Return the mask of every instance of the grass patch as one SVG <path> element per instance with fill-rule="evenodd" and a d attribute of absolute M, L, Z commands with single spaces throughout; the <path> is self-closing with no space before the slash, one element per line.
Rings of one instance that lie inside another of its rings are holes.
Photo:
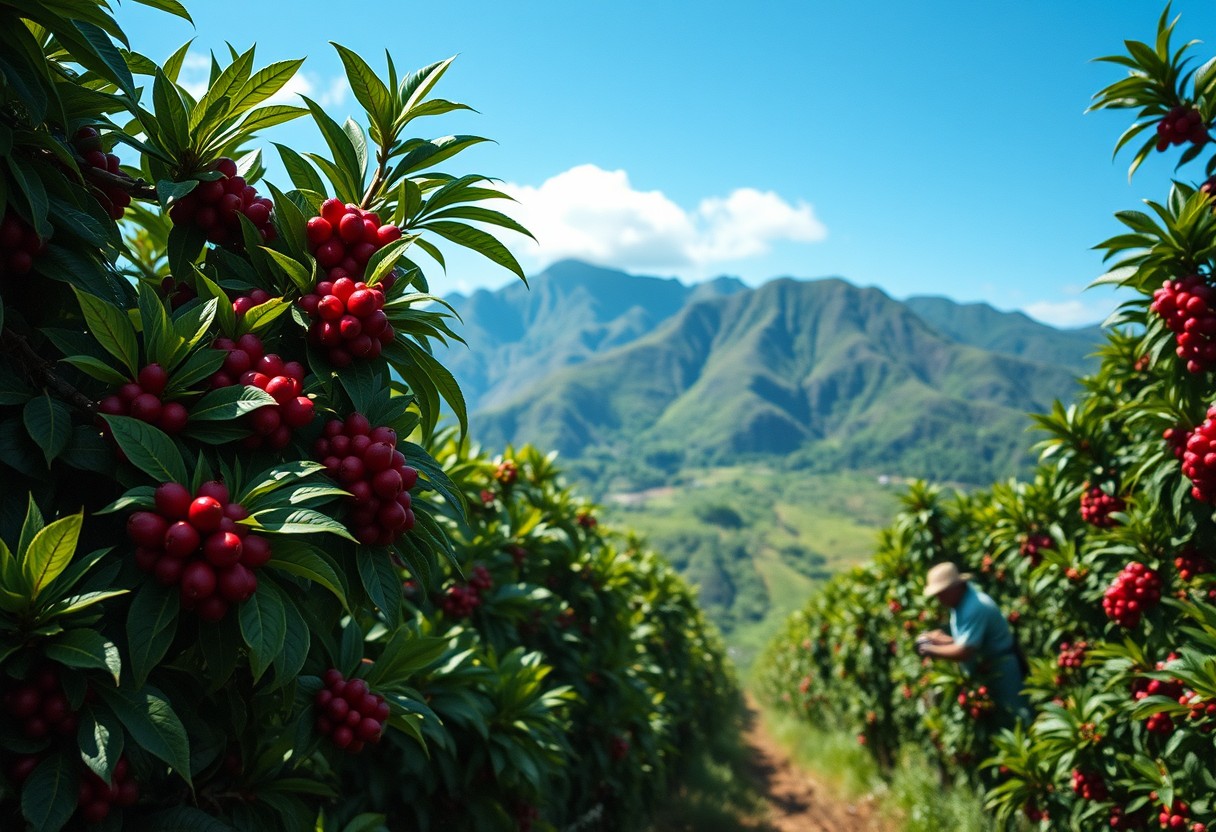
<path fill-rule="evenodd" d="M 701 751 L 691 756 L 680 787 L 658 810 L 646 832 L 742 832 L 755 829 L 756 820 L 764 815 L 765 800 L 751 769 L 751 753 L 743 739 L 745 715 L 741 701 L 732 718 L 720 726 Z"/>
<path fill-rule="evenodd" d="M 910 751 L 904 754 L 892 771 L 884 775 L 870 754 L 858 744 L 854 736 L 841 732 L 820 729 L 790 714 L 765 709 L 764 718 L 774 739 L 785 748 L 794 762 L 845 800 L 854 801 L 873 795 L 880 813 L 891 829 L 906 832 L 996 832 L 997 828 L 983 807 L 982 796 L 968 784 L 943 785 L 936 767 L 918 752 Z"/>

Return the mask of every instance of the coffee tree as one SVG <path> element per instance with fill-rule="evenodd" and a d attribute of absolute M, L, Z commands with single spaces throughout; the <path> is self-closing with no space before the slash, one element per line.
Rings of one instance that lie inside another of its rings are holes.
<path fill-rule="evenodd" d="M 434 340 L 459 339 L 442 299 L 430 295 L 424 267 L 443 266 L 446 246 L 464 246 L 522 277 L 520 266 L 491 231 L 528 232 L 491 205 L 504 197 L 485 176 L 442 173 L 444 164 L 483 139 L 475 136 L 414 137 L 426 119 L 467 108 L 433 94 L 451 58 L 400 76 L 390 56 L 380 75 L 353 51 L 335 44 L 361 114 L 341 124 L 305 96 L 300 107 L 271 100 L 301 66 L 299 59 L 257 65 L 254 49 L 212 57 L 206 89 L 196 96 L 179 81 L 187 45 L 160 64 L 135 50 L 102 0 L 0 1 L 0 688 L 0 826 L 6 829 L 542 829 L 577 820 L 586 827 L 644 813 L 689 741 L 690 723 L 724 701 L 682 688 L 666 653 L 685 650 L 701 681 L 728 692 L 720 653 L 683 585 L 653 555 L 601 545 L 568 493 L 551 484 L 543 455 L 521 465 L 538 488 L 536 504 L 509 504 L 529 519 L 509 533 L 511 547 L 537 541 L 564 556 L 552 562 L 555 587 L 526 580 L 506 539 L 476 533 L 488 504 L 468 484 L 486 463 L 462 450 L 466 411 L 457 384 L 430 352 Z M 258 134 L 297 117 L 314 121 L 327 149 L 310 153 L 274 144 L 290 188 L 267 182 Z M 599 576 L 596 589 L 564 595 L 576 568 Z M 574 732 L 575 714 L 606 720 L 590 736 Z M 177 0 L 139 0 L 189 21 Z M 440 429 L 441 407 L 459 426 Z M 571 768 L 572 752 L 596 762 Z"/>
<path fill-rule="evenodd" d="M 1184 829 L 1193 832 L 1216 828 L 1216 782 L 1210 762 L 1216 758 L 1216 527 L 1213 523 L 1216 348 L 1212 285 L 1216 254 L 1216 165 L 1209 134 L 1216 115 L 1216 60 L 1195 66 L 1189 43 L 1175 49 L 1168 8 L 1151 43 L 1127 41 L 1127 53 L 1103 59 L 1129 72 L 1096 95 L 1094 109 L 1131 109 L 1138 117 L 1116 146 L 1133 148 L 1132 173 L 1152 154 L 1177 152 L 1179 169 L 1196 174 L 1171 182 L 1166 199 L 1116 215 L 1125 230 L 1101 244 L 1113 268 L 1099 283 L 1116 283 L 1133 295 L 1114 316 L 1098 373 L 1085 379 L 1079 399 L 1034 418 L 1046 435 L 1034 480 L 998 484 L 984 492 L 946 497 L 940 489 L 915 485 L 870 566 L 832 581 L 771 646 L 763 662 L 765 686 L 771 699 L 819 721 L 826 714 L 852 726 L 880 760 L 889 761 L 904 747 L 916 747 L 940 764 L 944 776 L 980 786 L 1000 823 L 1056 829 Z M 983 679 L 964 679 L 951 667 L 915 657 L 910 635 L 944 623 L 942 611 L 919 596 L 926 568 L 943 559 L 959 562 L 1004 609 L 1032 660 L 1027 685 L 1037 715 L 1031 724 L 1004 731 L 985 704 Z"/>

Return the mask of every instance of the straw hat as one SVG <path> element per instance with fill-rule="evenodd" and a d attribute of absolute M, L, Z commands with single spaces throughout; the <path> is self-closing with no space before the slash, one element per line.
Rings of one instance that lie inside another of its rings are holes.
<path fill-rule="evenodd" d="M 930 597 L 935 596 L 944 590 L 957 584 L 968 580 L 973 576 L 969 573 L 960 573 L 956 565 L 948 562 L 935 565 L 928 572 L 923 596 Z"/>

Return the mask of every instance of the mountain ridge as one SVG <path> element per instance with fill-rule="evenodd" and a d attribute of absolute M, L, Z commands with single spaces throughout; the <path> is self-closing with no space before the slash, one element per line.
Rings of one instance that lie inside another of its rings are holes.
<path fill-rule="evenodd" d="M 944 298 L 918 297 L 899 302 L 877 287 L 857 287 L 842 278 L 776 278 L 752 288 L 731 277 L 689 287 L 673 279 L 636 276 L 565 260 L 532 279 L 533 296 L 522 285 L 453 299 L 480 364 L 449 353 L 446 360 L 468 395 L 479 439 L 489 442 L 537 442 L 578 462 L 583 474 L 606 468 L 635 481 L 652 481 L 689 463 L 776 455 L 796 465 L 897 468 L 902 474 L 983 482 L 1016 473 L 1027 464 L 1026 412 L 1046 409 L 1054 398 L 1066 398 L 1093 361 L 1085 356 L 1097 342 L 1098 329 L 1060 330 L 981 304 L 956 304 Z"/>

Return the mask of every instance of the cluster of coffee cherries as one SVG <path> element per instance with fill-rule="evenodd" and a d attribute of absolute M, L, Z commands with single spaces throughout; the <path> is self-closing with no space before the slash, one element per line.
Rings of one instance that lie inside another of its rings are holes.
<path fill-rule="evenodd" d="M 1128 564 L 1112 582 L 1105 592 L 1102 604 L 1107 617 L 1126 628 L 1133 628 L 1139 625 L 1143 613 L 1158 603 L 1161 597 L 1162 581 L 1157 572 L 1141 563 L 1133 561 Z"/>
<path fill-rule="evenodd" d="M 1191 373 L 1202 373 L 1216 365 L 1216 292 L 1201 275 L 1190 275 L 1175 279 L 1168 279 L 1154 293 L 1150 309 L 1158 314 L 1175 335 L 1176 353 Z"/>
<path fill-rule="evenodd" d="M 121 386 L 100 401 L 98 411 L 103 414 L 128 416 L 153 425 L 170 435 L 178 434 L 186 428 L 188 421 L 188 411 L 182 403 L 174 401 L 165 402 L 162 397 L 169 380 L 168 372 L 158 363 L 150 363 L 141 368 L 135 380 Z"/>
<path fill-rule="evenodd" d="M 978 719 L 991 712 L 995 708 L 995 704 L 991 697 L 990 692 L 987 686 L 982 685 L 977 688 L 964 690 L 959 693 L 957 699 L 959 705 L 974 719 Z"/>
<path fill-rule="evenodd" d="M 629 740 L 624 736 L 618 735 L 611 738 L 609 744 L 609 754 L 612 760 L 617 761 L 621 761 L 627 757 L 630 749 L 630 745 Z"/>
<path fill-rule="evenodd" d="M 518 478 L 519 470 L 517 465 L 513 460 L 507 459 L 499 463 L 495 469 L 494 478 L 503 488 L 508 488 L 515 484 Z"/>
<path fill-rule="evenodd" d="M 305 227 L 310 250 L 332 283 L 343 277 L 358 280 L 364 276 L 367 263 L 379 249 L 399 239 L 402 235 L 400 228 L 391 224 L 382 224 L 378 215 L 351 203 L 343 204 L 338 198 L 329 198 L 322 203 L 320 216 L 309 219 Z"/>
<path fill-rule="evenodd" d="M 1162 436 L 1176 459 L 1182 462 L 1186 449 L 1189 431 L 1180 425 L 1177 425 L 1164 430 Z"/>
<path fill-rule="evenodd" d="M 1112 527 L 1118 524 L 1117 520 L 1110 515 L 1116 512 L 1122 512 L 1126 507 L 1124 500 L 1117 496 L 1108 494 L 1097 486 L 1092 486 L 1082 493 L 1080 500 L 1080 510 L 1082 521 L 1101 528 Z"/>
<path fill-rule="evenodd" d="M 169 302 L 170 308 L 175 311 L 198 297 L 197 292 L 189 282 L 177 279 L 172 276 L 167 276 L 161 280 L 160 289 L 160 295 Z"/>
<path fill-rule="evenodd" d="M 1090 646 L 1087 641 L 1078 641 L 1074 643 L 1064 642 L 1059 645 L 1057 663 L 1058 668 L 1065 673 L 1077 670 L 1083 667 L 1086 652 Z M 1064 684 L 1065 676 L 1057 674 L 1055 678 L 1056 685 Z"/>
<path fill-rule="evenodd" d="M 1202 145 L 1208 140 L 1208 129 L 1198 109 L 1180 105 L 1172 108 L 1158 123 L 1156 129 L 1158 136 L 1156 147 L 1158 151 L 1163 151 L 1173 145 L 1181 145 L 1187 143 Z"/>
<path fill-rule="evenodd" d="M 108 784 L 92 770 L 85 770 L 78 787 L 77 803 L 82 820 L 90 824 L 99 824 L 106 820 L 114 807 L 127 808 L 136 804 L 140 796 L 140 789 L 131 772 L 128 760 L 121 758 L 115 763 L 112 782 Z"/>
<path fill-rule="evenodd" d="M 1090 771 L 1074 770 L 1072 774 L 1072 789 L 1081 799 L 1089 801 L 1105 801 L 1109 796 L 1105 782 L 1099 772 Z"/>
<path fill-rule="evenodd" d="M 1112 830 L 1145 830 L 1149 822 L 1149 815 L 1150 807 L 1142 806 L 1134 812 L 1129 812 L 1123 807 L 1116 806 L 1111 809 L 1109 825 Z"/>
<path fill-rule="evenodd" d="M 34 260 L 45 247 L 45 243 L 32 227 L 14 213 L 7 212 L 0 221 L 0 278 L 20 277 L 29 273 L 33 268 Z"/>
<path fill-rule="evenodd" d="M 1191 494 L 1197 500 L 1208 503 L 1216 503 L 1216 404 L 1208 409 L 1205 420 L 1188 435 L 1186 442 L 1186 449 L 1182 458 L 1182 471 L 1192 482 Z"/>
<path fill-rule="evenodd" d="M 52 734 L 63 736 L 75 736 L 79 721 L 77 713 L 73 711 L 62 685 L 59 673 L 53 666 L 47 665 L 38 669 L 30 680 L 9 690 L 3 697 L 3 706 L 8 715 L 17 721 L 23 735 L 29 740 L 40 740 Z"/>
<path fill-rule="evenodd" d="M 469 617 L 482 603 L 483 594 L 491 589 L 493 584 L 491 575 L 484 565 L 476 565 L 471 571 L 467 584 L 452 584 L 446 591 L 440 604 L 442 611 L 450 618 L 457 619 Z"/>
<path fill-rule="evenodd" d="M 262 341 L 251 333 L 234 340 L 224 337 L 216 340 L 215 347 L 228 353 L 222 366 L 209 380 L 213 388 L 227 387 L 237 383 L 263 390 L 274 398 L 275 404 L 262 406 L 246 415 L 245 419 L 253 433 L 242 441 L 243 448 L 252 449 L 267 447 L 278 451 L 290 443 L 293 430 L 311 424 L 315 414 L 314 401 L 303 394 L 305 368 L 298 361 L 284 362 L 279 355 L 265 352 Z"/>
<path fill-rule="evenodd" d="M 341 277 L 335 280 L 323 280 L 317 283 L 313 293 L 303 296 L 299 301 L 300 308 L 313 319 L 309 329 L 309 338 L 313 342 L 327 348 L 327 358 L 336 368 L 350 365 L 355 358 L 369 359 L 378 357 L 385 345 L 391 343 L 396 334 L 383 309 L 387 289 L 383 283 L 373 287 L 349 277 Z"/>
<path fill-rule="evenodd" d="M 314 445 L 314 455 L 324 466 L 327 474 L 351 494 L 348 501 L 352 508 L 347 524 L 356 539 L 366 545 L 390 545 L 401 535 L 413 528 L 415 522 L 410 491 L 418 481 L 418 471 L 405 463 L 404 455 L 396 449 L 397 435 L 393 429 L 383 426 L 373 428 L 364 414 L 353 412 L 343 420 L 335 419 L 328 421 Z"/>
<path fill-rule="evenodd" d="M 1216 729 L 1216 700 L 1205 700 L 1195 691 L 1186 691 L 1178 699 L 1179 703 L 1189 709 L 1187 719 L 1196 722 L 1200 722 L 1199 730 L 1204 733 L 1210 733 Z"/>
<path fill-rule="evenodd" d="M 272 296 L 264 289 L 257 288 L 252 290 L 247 294 L 238 295 L 232 299 L 232 309 L 237 318 L 243 317 L 249 310 L 270 300 Z"/>
<path fill-rule="evenodd" d="M 1039 532 L 1033 532 L 1025 535 L 1019 546 L 1019 551 L 1022 556 L 1030 559 L 1032 563 L 1037 565 L 1041 559 L 1041 551 L 1055 548 L 1055 542 L 1051 535 Z"/>
<path fill-rule="evenodd" d="M 1033 801 L 1025 803 L 1022 810 L 1028 820 L 1033 823 L 1038 823 L 1050 820 L 1050 815 L 1048 811 L 1039 807 Z"/>
<path fill-rule="evenodd" d="M 1174 565 L 1180 580 L 1188 581 L 1200 575 L 1210 573 L 1213 569 L 1211 559 L 1193 547 L 1187 547 L 1177 554 L 1174 560 Z"/>
<path fill-rule="evenodd" d="M 134 512 L 128 519 L 127 536 L 136 544 L 135 559 L 138 566 L 154 575 L 163 586 L 178 586 L 183 607 L 194 611 L 205 622 L 218 622 L 226 616 L 231 605 L 247 600 L 257 589 L 255 570 L 271 560 L 271 548 L 265 537 L 249 533 L 249 527 L 238 523 L 249 515 L 240 504 L 231 501 L 227 487 L 218 481 L 203 482 L 194 494 L 182 484 L 170 482 L 157 486 L 154 497 L 155 510 Z"/>
<path fill-rule="evenodd" d="M 390 708 L 383 696 L 370 691 L 366 681 L 362 679 L 346 679 L 337 668 L 329 668 L 322 677 L 323 686 L 314 697 L 316 716 L 315 726 L 318 733 L 329 738 L 336 747 L 350 754 L 358 754 L 368 744 L 378 744 L 390 715 Z"/>
<path fill-rule="evenodd" d="M 539 819 L 540 815 L 539 809 L 534 805 L 525 801 L 521 801 L 516 803 L 512 811 L 512 815 L 515 822 L 517 832 L 531 832 L 535 822 Z"/>
<path fill-rule="evenodd" d="M 1134 700 L 1138 701 L 1150 696 L 1163 696 L 1170 699 L 1177 699 L 1183 694 L 1183 684 L 1176 679 L 1164 680 L 1140 677 L 1134 680 L 1131 687 Z M 1169 663 L 1175 661 L 1179 658 L 1178 654 L 1170 652 L 1164 661 L 1158 661 L 1155 665 L 1156 671 L 1163 671 L 1167 669 Z"/>
<path fill-rule="evenodd" d="M 101 137 L 95 127 L 83 126 L 77 130 L 72 140 L 73 147 L 82 161 L 81 172 L 86 179 L 90 179 L 90 189 L 94 196 L 112 219 L 117 220 L 122 218 L 131 201 L 131 194 L 122 185 L 112 181 L 99 181 L 97 177 L 89 177 L 92 170 L 102 171 L 124 180 L 130 181 L 130 176 L 120 169 L 120 158 L 115 154 L 103 152 Z"/>
<path fill-rule="evenodd" d="M 210 171 L 218 171 L 223 177 L 199 183 L 191 192 L 177 201 L 169 210 L 170 219 L 177 226 L 192 225 L 203 231 L 210 242 L 221 245 L 233 243 L 240 244 L 243 238 L 239 216 L 244 215 L 257 229 L 262 241 L 274 240 L 276 233 L 270 219 L 274 204 L 269 198 L 263 197 L 238 174 L 236 163 L 228 158 L 221 158 L 210 167 Z"/>
<path fill-rule="evenodd" d="M 1187 802 L 1180 800 L 1175 800 L 1168 806 L 1163 804 L 1158 814 L 1158 821 L 1161 829 L 1189 830 L 1187 832 L 1204 832 L 1206 825 L 1198 821 L 1192 824 L 1188 816 L 1190 807 Z"/>
<path fill-rule="evenodd" d="M 585 509 L 579 511 L 576 516 L 576 523 L 581 527 L 588 530 L 593 529 L 599 524 L 597 520 L 590 510 Z"/>
<path fill-rule="evenodd" d="M 516 568 L 522 568 L 527 560 L 528 556 L 528 550 L 522 546 L 517 544 L 513 544 L 508 547 L 508 551 Z"/>

